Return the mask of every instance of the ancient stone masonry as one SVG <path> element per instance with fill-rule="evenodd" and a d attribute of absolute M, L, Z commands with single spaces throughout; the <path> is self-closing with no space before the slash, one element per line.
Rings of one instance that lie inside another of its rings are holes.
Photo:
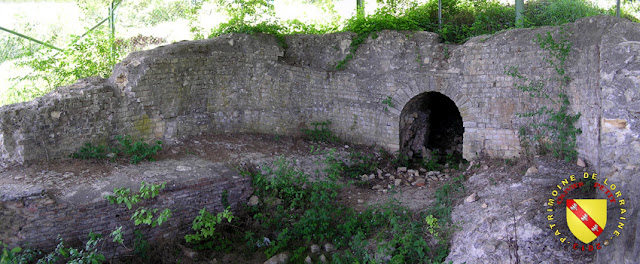
<path fill-rule="evenodd" d="M 0 108 L 0 166 L 6 166 L 29 161 L 64 157 L 88 140 L 96 143 L 113 140 L 114 135 L 127 134 L 148 139 L 159 139 L 171 144 L 175 139 L 204 132 L 253 132 L 296 135 L 311 122 L 330 120 L 334 131 L 342 138 L 356 143 L 375 144 L 391 150 L 406 150 L 423 155 L 422 147 L 458 151 L 457 142 L 444 147 L 431 136 L 462 133 L 462 155 L 467 159 L 473 159 L 484 153 L 494 157 L 509 158 L 519 156 L 522 151 L 517 131 L 527 120 L 516 118 L 516 114 L 537 109 L 545 103 L 531 98 L 514 87 L 515 79 L 505 74 L 505 66 L 517 66 L 521 73 L 532 79 L 554 73 L 542 57 L 546 54 L 533 40 L 537 34 L 560 31 L 556 26 L 533 29 L 514 29 L 490 36 L 478 36 L 461 45 L 441 44 L 434 33 L 382 31 L 361 45 L 344 71 L 334 71 L 335 64 L 347 54 L 353 33 L 286 36 L 287 48 L 281 47 L 273 37 L 266 35 L 229 34 L 214 39 L 183 42 L 131 54 L 116 67 L 110 79 L 88 79 L 57 90 L 33 101 Z M 578 138 L 578 154 L 597 172 L 621 183 L 632 201 L 640 201 L 639 179 L 636 175 L 640 166 L 640 124 L 638 120 L 640 28 L 638 24 L 607 16 L 586 18 L 563 26 L 573 46 L 567 62 L 569 77 L 568 93 L 573 113 L 582 113 L 577 125 L 583 132 Z M 447 116 L 452 111 L 445 106 L 421 108 L 427 93 L 442 95 L 453 102 L 461 119 L 453 122 L 431 122 L 435 116 Z M 620 250 L 614 259 L 638 255 L 640 246 L 634 223 L 629 226 L 625 244 L 629 250 Z M 640 219 L 638 211 L 629 211 L 629 218 Z M 390 96 L 390 106 L 381 102 Z M 459 135 L 446 140 L 461 140 Z M 442 123 L 451 128 L 442 131 Z"/>
<path fill-rule="evenodd" d="M 133 166 L 126 172 L 117 173 L 104 179 L 95 181 L 90 184 L 82 184 L 67 187 L 62 195 L 51 195 L 52 187 L 26 184 L 4 185 L 0 197 L 0 241 L 13 246 L 22 246 L 28 243 L 31 247 L 46 250 L 55 249 L 58 235 L 69 243 L 74 244 L 87 239 L 89 232 L 101 234 L 106 236 L 122 225 L 123 236 L 128 245 L 133 241 L 133 230 L 138 229 L 150 240 L 181 238 L 185 234 L 192 233 L 191 223 L 203 207 L 210 213 L 221 212 L 224 208 L 223 200 L 226 199 L 233 210 L 244 204 L 252 192 L 250 178 L 244 177 L 222 165 L 196 159 L 188 159 L 180 161 L 159 162 L 142 166 Z M 145 225 L 135 226 L 130 217 L 136 209 L 130 210 L 123 205 L 111 204 L 102 196 L 110 193 L 114 188 L 127 187 L 135 193 L 140 185 L 140 178 L 148 182 L 155 183 L 165 182 L 166 186 L 156 198 L 145 201 L 140 205 L 150 208 L 169 208 L 173 215 L 161 227 L 153 228 Z M 115 243 L 106 243 L 104 251 L 110 256 L 115 250 Z"/>

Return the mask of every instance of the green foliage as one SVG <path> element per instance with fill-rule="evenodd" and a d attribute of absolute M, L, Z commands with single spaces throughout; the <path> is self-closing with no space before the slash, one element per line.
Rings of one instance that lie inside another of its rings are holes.
<path fill-rule="evenodd" d="M 376 160 L 375 156 L 370 154 L 366 154 L 359 152 L 353 152 L 349 154 L 347 163 L 343 171 L 345 176 L 350 179 L 358 179 L 362 175 L 368 175 L 372 173 L 375 173 L 380 164 Z"/>
<path fill-rule="evenodd" d="M 109 36 L 106 32 L 98 28 L 82 38 L 73 36 L 72 44 L 61 53 L 49 48 L 33 49 L 25 45 L 21 56 L 15 65 L 31 69 L 24 75 L 10 79 L 16 83 L 8 89 L 5 104 L 27 101 L 43 95 L 57 87 L 70 84 L 79 79 L 95 76 L 106 78 L 111 74 L 114 62 L 118 61 L 125 55 L 125 51 L 120 46 L 116 46 L 115 57 L 112 58 L 110 53 L 111 43 Z"/>
<path fill-rule="evenodd" d="M 540 148 L 549 149 L 554 156 L 569 161 L 575 159 L 577 155 L 576 146 L 576 138 L 582 131 L 574 125 L 580 117 L 580 113 L 574 114 L 569 114 L 570 102 L 565 90 L 570 79 L 565 70 L 565 64 L 571 48 L 567 33 L 562 28 L 556 38 L 549 32 L 544 36 L 538 35 L 534 41 L 549 54 L 543 59 L 556 71 L 557 76 L 539 80 L 531 80 L 519 73 L 518 68 L 510 67 L 505 68 L 505 73 L 518 79 L 521 84 L 515 84 L 517 88 L 533 97 L 548 101 L 553 107 L 542 106 L 536 110 L 525 113 L 517 114 L 520 117 L 535 119 L 526 127 L 522 127 L 519 132 L 520 139 L 524 141 L 523 145 L 528 146 L 536 145 Z"/>
<path fill-rule="evenodd" d="M 116 148 L 116 153 L 123 153 L 125 156 L 130 157 L 130 161 L 132 164 L 136 164 L 143 160 L 152 161 L 156 161 L 153 157 L 158 151 L 162 150 L 162 141 L 156 141 L 156 144 L 152 146 L 140 139 L 136 141 L 132 139 L 132 137 L 128 135 L 123 136 L 116 136 L 115 138 L 118 142 L 120 146 Z"/>
<path fill-rule="evenodd" d="M 9 248 L 7 244 L 0 242 L 2 249 L 0 252 L 0 264 L 15 264 L 28 263 L 33 261 L 38 253 L 30 249 L 24 249 L 20 247 Z"/>
<path fill-rule="evenodd" d="M 411 158 L 407 155 L 400 152 L 399 152 L 394 155 L 392 160 L 391 161 L 391 165 L 394 167 L 408 167 L 411 163 Z"/>
<path fill-rule="evenodd" d="M 439 187 L 436 191 L 434 195 L 435 199 L 435 203 L 429 210 L 429 214 L 434 216 L 440 219 L 450 219 L 451 214 L 453 207 L 454 199 L 455 195 L 464 192 L 464 185 L 461 183 L 464 181 L 464 177 L 462 175 L 457 177 L 452 178 L 451 182 L 445 184 Z"/>
<path fill-rule="evenodd" d="M 331 242 L 341 250 L 331 256 L 332 263 L 375 263 L 375 252 L 381 253 L 390 257 L 392 263 L 426 263 L 443 261 L 449 251 L 446 242 L 450 233 L 449 220 L 437 219 L 438 214 L 434 213 L 429 217 L 415 213 L 400 205 L 396 200 L 392 199 L 384 205 L 374 206 L 359 212 L 343 205 L 336 199 L 338 190 L 346 186 L 336 182 L 345 171 L 345 164 L 362 162 L 369 165 L 372 161 L 366 155 L 359 153 L 348 156 L 349 161 L 343 161 L 330 150 L 325 153 L 325 178 L 310 180 L 309 176 L 297 170 L 282 158 L 256 172 L 251 173 L 255 194 L 263 200 L 259 205 L 248 208 L 253 220 L 261 228 L 245 232 L 244 237 L 252 250 L 264 250 L 265 254 L 269 257 L 285 250 L 293 251 L 292 258 L 302 260 L 307 254 L 308 243 L 312 241 L 316 243 Z M 460 188 L 457 182 L 442 192 L 444 196 L 437 200 L 451 211 L 453 192 Z M 435 248 L 431 248 L 427 242 L 427 234 L 441 241 Z M 375 241 L 374 252 L 370 251 L 369 241 Z M 353 168 L 370 168 L 374 167 L 357 165 Z M 273 199 L 278 199 L 279 203 L 272 203 Z M 271 234 L 277 234 L 274 238 Z"/>
<path fill-rule="evenodd" d="M 185 240 L 189 243 L 196 244 L 196 247 L 200 249 L 212 249 L 215 243 L 220 240 L 219 234 L 216 231 L 216 227 L 220 225 L 225 220 L 229 223 L 233 220 L 234 216 L 228 207 L 222 212 L 220 212 L 215 215 L 208 213 L 205 208 L 200 210 L 200 215 L 195 218 L 192 224 L 192 228 L 195 232 L 195 234 L 189 234 L 185 235 Z"/>
<path fill-rule="evenodd" d="M 38 263 L 46 264 L 61 263 L 59 262 L 78 264 L 87 263 L 96 264 L 103 263 L 106 259 L 103 254 L 99 253 L 98 248 L 98 244 L 103 240 L 99 234 L 89 233 L 89 239 L 86 243 L 84 249 L 77 249 L 69 247 L 70 248 L 65 247 L 64 242 L 60 237 L 60 241 L 55 250 L 46 255 L 37 262 Z"/>
<path fill-rule="evenodd" d="M 429 158 L 423 158 L 421 162 L 420 161 L 420 166 L 428 171 L 435 171 L 440 170 L 441 166 L 442 165 L 438 164 L 438 159 L 436 155 L 434 154 Z"/>
<path fill-rule="evenodd" d="M 122 226 L 120 226 L 114 230 L 110 235 L 113 239 L 112 241 L 115 243 L 120 244 L 124 244 L 124 240 L 122 232 Z"/>
<path fill-rule="evenodd" d="M 584 0 L 536 0 L 532 1 L 528 1 L 525 5 L 525 9 L 524 13 L 525 19 L 525 26 L 529 27 L 534 26 L 538 26 L 561 25 L 567 23 L 574 22 L 579 19 L 585 17 L 606 14 L 606 11 L 598 7 L 590 1 Z"/>
<path fill-rule="evenodd" d="M 71 158 L 78 159 L 84 159 L 82 160 L 91 159 L 107 159 L 107 149 L 105 145 L 94 145 L 90 142 L 86 142 L 78 151 L 71 154 L 70 155 Z"/>
<path fill-rule="evenodd" d="M 425 222 L 426 222 L 428 226 L 428 230 L 430 234 L 435 235 L 433 236 L 438 237 L 438 233 L 437 230 L 439 229 L 438 220 L 437 218 L 433 217 L 433 215 L 429 215 L 425 217 Z"/>
<path fill-rule="evenodd" d="M 302 133 L 306 135 L 309 140 L 317 142 L 340 142 L 339 138 L 329 129 L 330 124 L 331 126 L 331 121 L 327 120 L 328 121 L 316 122 L 312 122 L 313 129 L 302 129 Z"/>
<path fill-rule="evenodd" d="M 149 249 L 150 247 L 148 242 L 144 237 L 144 236 L 141 231 L 136 229 L 135 231 L 134 229 L 134 254 L 140 257 L 141 259 L 145 261 L 149 261 L 150 257 L 149 253 Z"/>
<path fill-rule="evenodd" d="M 114 161 L 120 156 L 128 158 L 131 164 L 136 164 L 144 160 L 151 161 L 155 161 L 154 155 L 159 151 L 162 150 L 162 142 L 157 140 L 155 145 L 150 145 L 141 139 L 137 140 L 133 140 L 131 136 L 127 135 L 114 137 L 118 141 L 118 145 L 114 147 L 108 147 L 102 144 L 94 145 L 88 142 L 83 145 L 78 151 L 69 155 L 69 157 L 79 159 L 111 159 L 109 160 Z"/>
<path fill-rule="evenodd" d="M 142 181 L 139 193 L 131 194 L 131 190 L 128 188 L 114 188 L 114 195 L 109 195 L 104 197 L 112 204 L 125 204 L 130 211 L 136 204 L 142 201 L 155 198 L 159 193 L 159 191 L 165 188 L 166 183 L 150 184 Z M 167 208 L 163 210 L 160 214 L 157 214 L 158 210 L 157 208 L 153 209 L 149 209 L 145 207 L 138 207 L 131 217 L 135 224 L 135 225 L 146 224 L 152 227 L 161 225 L 171 217 L 171 210 Z"/>
<path fill-rule="evenodd" d="M 382 102 L 383 105 L 385 105 L 384 110 L 384 111 L 388 111 L 388 108 L 390 108 L 394 107 L 394 104 L 393 104 L 391 96 L 387 96 Z"/>

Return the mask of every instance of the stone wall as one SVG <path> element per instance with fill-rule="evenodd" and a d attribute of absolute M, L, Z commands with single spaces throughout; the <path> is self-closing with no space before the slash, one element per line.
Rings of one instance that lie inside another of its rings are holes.
<path fill-rule="evenodd" d="M 208 212 L 214 214 L 223 210 L 222 200 L 223 192 L 227 191 L 227 200 L 233 209 L 237 209 L 239 204 L 245 204 L 252 191 L 250 184 L 250 178 L 237 176 L 233 177 L 206 177 L 189 180 L 178 180 L 168 181 L 165 187 L 157 197 L 139 204 L 148 208 L 168 208 L 173 212 L 171 218 L 160 227 L 152 228 L 145 225 L 135 226 L 130 218 L 134 210 L 128 210 L 125 205 L 109 204 L 104 198 L 99 201 L 86 203 L 60 200 L 45 193 L 40 193 L 0 202 L 0 240 L 12 246 L 23 246 L 27 241 L 30 247 L 45 250 L 52 250 L 59 243 L 56 239 L 59 235 L 67 243 L 76 244 L 86 240 L 90 231 L 106 236 L 116 229 L 121 225 L 124 239 L 129 246 L 133 240 L 133 230 L 138 229 L 145 235 L 145 239 L 151 240 L 180 238 L 189 233 L 193 233 L 191 226 L 193 220 L 199 213 L 200 209 L 206 208 Z M 113 247 L 115 243 L 106 243 L 103 252 L 108 256 L 115 252 Z"/>
<path fill-rule="evenodd" d="M 543 59 L 545 53 L 533 40 L 537 34 L 560 31 L 556 28 L 516 29 L 489 36 L 476 37 L 461 45 L 441 44 L 434 33 L 382 31 L 362 44 L 344 71 L 335 71 L 333 66 L 348 53 L 353 33 L 287 36 L 288 49 L 282 48 L 272 36 L 232 34 L 213 39 L 178 43 L 130 55 L 118 65 L 108 80 L 89 79 L 63 88 L 30 102 L 0 107 L 0 165 L 4 166 L 39 159 L 64 157 L 86 141 L 108 141 L 118 134 L 128 134 L 149 139 L 154 138 L 171 143 L 175 139 L 204 132 L 255 132 L 281 134 L 296 134 L 311 122 L 330 120 L 334 131 L 342 138 L 357 143 L 376 144 L 391 150 L 400 149 L 400 118 L 403 108 L 413 98 L 425 92 L 438 92 L 450 98 L 457 106 L 463 121 L 463 156 L 471 160 L 482 153 L 501 158 L 518 157 L 522 151 L 518 137 L 518 129 L 526 121 L 516 118 L 515 114 L 537 109 L 545 103 L 529 97 L 514 87 L 514 79 L 505 74 L 505 66 L 517 66 L 520 72 L 533 79 L 554 73 Z M 640 153 L 638 114 L 638 51 L 640 36 L 638 24 L 607 16 L 588 18 L 563 26 L 570 36 L 573 47 L 567 62 L 570 77 L 569 96 L 574 111 L 582 114 L 578 124 L 583 132 L 578 138 L 578 153 L 597 172 L 623 184 L 633 201 L 640 201 L 637 176 Z M 616 254 L 627 257 L 640 254 L 640 230 L 632 223 L 627 234 L 626 248 L 635 246 L 635 250 L 622 250 Z M 387 110 L 382 100 L 392 97 L 392 106 Z M 628 216 L 640 219 L 635 209 Z"/>

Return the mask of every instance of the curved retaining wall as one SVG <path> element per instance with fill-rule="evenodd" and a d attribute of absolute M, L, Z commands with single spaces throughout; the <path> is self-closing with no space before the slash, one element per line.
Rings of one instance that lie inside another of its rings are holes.
<path fill-rule="evenodd" d="M 108 141 L 118 134 L 129 134 L 139 137 L 161 139 L 170 143 L 175 139 L 204 132 L 254 132 L 296 135 L 311 122 L 329 120 L 333 122 L 332 128 L 340 137 L 357 143 L 376 144 L 391 150 L 399 149 L 399 115 L 410 99 L 424 92 L 437 91 L 455 101 L 463 120 L 463 156 L 470 160 L 482 153 L 495 157 L 517 157 L 521 151 L 517 130 L 524 121 L 515 118 L 515 114 L 537 109 L 542 104 L 514 88 L 515 80 L 504 73 L 505 66 L 518 66 L 521 73 L 533 78 L 550 75 L 553 71 L 542 58 L 546 54 L 532 39 L 549 31 L 557 32 L 559 28 L 546 28 L 510 30 L 490 36 L 475 37 L 462 45 L 442 45 L 434 33 L 384 31 L 362 45 L 343 71 L 334 71 L 333 66 L 348 53 L 353 33 L 287 36 L 288 48 L 280 47 L 272 36 L 232 34 L 208 40 L 181 42 L 147 51 L 132 53 L 116 67 L 108 80 L 90 79 L 57 90 L 33 101 L 0 108 L 0 165 L 5 166 L 32 160 L 66 156 L 86 141 Z M 639 114 L 640 30 L 638 24 L 611 17 L 591 17 L 564 26 L 573 44 L 567 63 L 570 77 L 569 95 L 574 111 L 582 114 L 578 124 L 583 132 L 578 139 L 579 154 L 599 173 L 621 183 L 635 201 L 640 201 L 639 180 L 635 175 L 640 167 Z M 640 245 L 633 225 L 626 245 Z M 381 102 L 390 95 L 393 106 L 387 111 Z M 629 216 L 640 221 L 640 215 L 634 210 Z M 635 250 L 620 254 L 640 254 Z"/>

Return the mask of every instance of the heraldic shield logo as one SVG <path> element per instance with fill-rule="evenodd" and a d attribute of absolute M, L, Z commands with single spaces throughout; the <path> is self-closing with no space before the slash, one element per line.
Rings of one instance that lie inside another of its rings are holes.
<path fill-rule="evenodd" d="M 566 199 L 566 218 L 567 224 L 574 236 L 584 243 L 587 244 L 596 239 L 602 232 L 605 227 L 607 220 L 607 199 Z"/>

